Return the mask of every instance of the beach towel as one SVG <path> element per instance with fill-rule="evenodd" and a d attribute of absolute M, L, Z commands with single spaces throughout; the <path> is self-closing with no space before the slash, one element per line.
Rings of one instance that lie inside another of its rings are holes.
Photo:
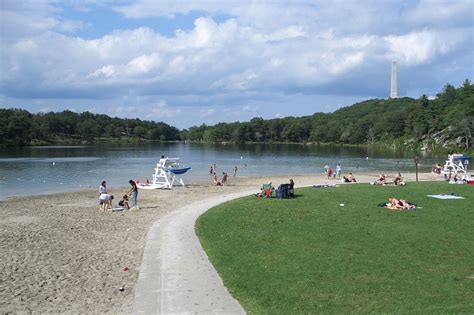
<path fill-rule="evenodd" d="M 314 187 L 312 188 L 328 188 L 339 187 L 338 185 L 334 184 L 316 184 L 312 186 Z"/>
<path fill-rule="evenodd" d="M 450 195 L 438 194 L 440 195 L 426 195 L 433 198 L 442 199 L 465 199 L 465 198 L 460 196 Z"/>

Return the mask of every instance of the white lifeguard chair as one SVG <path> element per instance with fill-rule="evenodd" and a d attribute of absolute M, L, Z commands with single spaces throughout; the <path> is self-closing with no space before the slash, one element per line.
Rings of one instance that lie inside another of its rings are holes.
<path fill-rule="evenodd" d="M 454 154 L 452 155 L 448 155 L 448 160 L 446 160 L 443 171 L 443 174 L 455 174 L 462 173 L 466 174 L 467 172 L 467 166 L 469 162 L 470 157 L 465 156 L 461 154 Z"/>
<path fill-rule="evenodd" d="M 162 158 L 156 166 L 151 185 L 155 188 L 166 188 L 171 189 L 176 181 L 182 185 L 185 186 L 183 179 L 179 176 L 191 169 L 191 167 L 183 166 L 179 158 Z"/>

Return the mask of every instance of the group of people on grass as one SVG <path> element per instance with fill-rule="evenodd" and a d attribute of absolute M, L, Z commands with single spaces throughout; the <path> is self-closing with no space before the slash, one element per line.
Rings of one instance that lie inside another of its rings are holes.
<path fill-rule="evenodd" d="M 391 197 L 390 199 L 389 197 L 389 202 L 385 205 L 385 209 L 386 208 L 394 210 L 411 210 L 416 208 L 416 205 L 412 203 L 409 201 L 402 199 L 398 199 Z"/>
<path fill-rule="evenodd" d="M 131 187 L 118 203 L 119 206 L 124 209 L 136 208 L 137 204 L 138 188 L 135 181 L 129 180 Z M 106 211 L 107 210 L 112 210 L 112 203 L 114 196 L 108 193 L 105 179 L 101 184 L 99 188 L 99 202 L 100 210 Z M 129 196 L 132 200 L 132 207 L 130 207 L 129 202 Z"/>

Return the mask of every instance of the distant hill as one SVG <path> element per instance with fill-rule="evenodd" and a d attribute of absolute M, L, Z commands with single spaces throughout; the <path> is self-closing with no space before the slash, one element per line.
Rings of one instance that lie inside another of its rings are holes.
<path fill-rule="evenodd" d="M 444 147 L 470 148 L 474 121 L 474 85 L 467 79 L 462 86 L 457 88 L 447 84 L 434 100 L 429 100 L 425 94 L 419 99 L 406 98 L 390 99 L 372 99 L 339 109 L 332 113 L 316 113 L 311 116 L 264 120 L 260 118 L 254 118 L 250 122 L 222 123 L 212 126 L 200 125 L 183 132 L 182 137 L 189 140 L 209 142 L 305 142 L 355 144 L 373 144 L 378 143 L 416 147 L 422 146 L 435 148 Z"/>
<path fill-rule="evenodd" d="M 205 142 L 289 142 L 353 144 L 383 144 L 418 148 L 422 146 L 429 148 L 471 148 L 472 134 L 474 123 L 474 85 L 468 79 L 458 89 L 448 83 L 435 99 L 429 100 L 425 94 L 419 99 L 406 98 L 390 99 L 372 99 L 339 109 L 332 113 L 316 113 L 310 116 L 263 120 L 257 117 L 247 122 L 221 123 L 212 126 L 204 125 L 191 127 L 187 130 L 180 130 L 162 122 L 143 121 L 138 119 L 124 119 L 89 113 L 77 113 L 69 111 L 32 114 L 22 109 L 0 109 L 0 145 L 76 144 L 83 143 L 160 141 L 187 140 Z"/>

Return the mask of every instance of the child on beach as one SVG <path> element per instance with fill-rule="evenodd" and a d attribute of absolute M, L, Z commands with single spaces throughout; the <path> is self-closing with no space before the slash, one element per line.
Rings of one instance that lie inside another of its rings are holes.
<path fill-rule="evenodd" d="M 129 203 L 128 195 L 124 195 L 121 200 L 120 200 L 118 204 L 119 206 L 123 207 L 128 210 L 130 208 Z"/>
<path fill-rule="evenodd" d="M 100 194 L 99 199 L 100 209 L 104 211 L 105 211 L 112 208 L 112 205 L 113 195 L 105 194 Z"/>
<path fill-rule="evenodd" d="M 332 177 L 332 170 L 329 166 L 326 171 L 326 173 L 327 179 L 331 179 Z"/>
<path fill-rule="evenodd" d="M 340 164 L 338 163 L 336 166 L 336 171 L 334 175 L 335 177 L 336 175 L 339 180 L 341 177 L 342 168 Z"/>
<path fill-rule="evenodd" d="M 223 174 L 223 176 L 219 183 L 219 185 L 224 186 L 226 186 L 227 181 L 228 177 L 227 173 L 225 172 L 221 173 Z"/>
<path fill-rule="evenodd" d="M 100 186 L 99 189 L 99 200 L 100 210 L 106 211 L 108 209 L 112 207 L 112 202 L 113 196 L 109 194 L 108 194 L 106 186 L 106 181 L 102 181 Z"/>

